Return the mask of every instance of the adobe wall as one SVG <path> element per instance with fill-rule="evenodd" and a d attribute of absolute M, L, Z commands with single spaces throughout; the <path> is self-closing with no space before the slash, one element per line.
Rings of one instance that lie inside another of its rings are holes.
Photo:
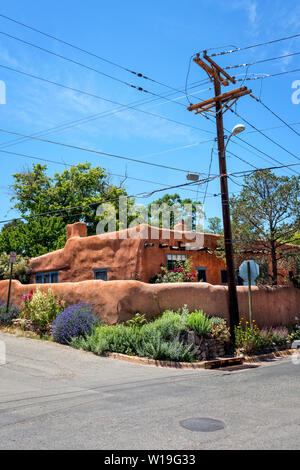
<path fill-rule="evenodd" d="M 221 270 L 225 268 L 224 260 L 204 251 L 178 250 L 179 242 L 183 244 L 193 243 L 192 237 L 196 237 L 194 244 L 200 247 L 216 248 L 220 236 L 209 234 L 191 233 L 189 238 L 189 232 L 169 231 L 152 227 L 145 224 L 138 227 L 136 231 L 132 229 L 102 235 L 86 237 L 77 235 L 82 228 L 79 223 L 68 227 L 68 239 L 64 248 L 60 250 L 29 260 L 32 273 L 30 282 L 35 283 L 35 274 L 48 272 L 59 271 L 59 283 L 94 280 L 94 269 L 108 269 L 108 280 L 126 280 L 137 279 L 147 283 L 152 277 L 160 272 L 161 265 L 166 266 L 166 254 L 186 254 L 192 261 L 192 267 L 195 271 L 197 267 L 207 267 L 207 282 L 218 285 L 221 281 Z M 169 246 L 163 248 L 159 247 L 161 243 L 165 243 Z M 145 243 L 152 245 L 145 248 Z M 177 251 L 170 248 L 176 247 Z"/>
<path fill-rule="evenodd" d="M 84 281 L 84 282 L 43 285 L 38 286 L 44 291 L 51 287 L 56 294 L 64 298 L 68 305 L 83 302 L 89 303 L 98 314 L 103 321 L 109 324 L 125 321 L 131 318 L 138 312 L 145 315 L 149 319 L 158 315 L 167 309 L 177 310 L 186 304 L 191 312 L 196 309 L 203 309 L 207 314 L 221 316 L 228 319 L 227 296 L 227 288 L 223 286 L 216 286 L 205 283 L 151 284 L 142 283 L 137 281 Z M 287 286 L 280 286 L 275 288 L 269 287 L 264 288 L 252 287 L 254 318 L 260 327 L 293 324 L 296 316 L 300 317 L 300 290 Z M 23 306 L 22 295 L 37 287 L 36 285 L 23 286 L 18 280 L 12 282 L 11 302 L 20 308 Z M 246 287 L 238 287 L 239 304 L 241 316 L 248 317 L 248 296 Z M 0 281 L 0 300 L 6 303 L 8 287 L 8 281 Z"/>

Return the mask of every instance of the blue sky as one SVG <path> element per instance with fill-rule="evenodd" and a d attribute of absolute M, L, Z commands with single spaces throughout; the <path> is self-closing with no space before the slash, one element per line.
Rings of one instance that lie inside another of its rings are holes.
<path fill-rule="evenodd" d="M 241 47 L 299 33 L 300 29 L 300 5 L 298 1 L 259 0 L 190 0 L 185 2 L 176 0 L 129 1 L 115 0 L 88 0 L 84 2 L 45 0 L 38 7 L 36 0 L 4 0 L 1 4 L 1 13 L 88 50 L 102 57 L 178 89 L 184 89 L 189 59 L 193 53 L 218 46 L 221 51 L 228 45 Z M 69 129 L 50 133 L 47 137 L 57 141 L 203 173 L 208 172 L 213 142 L 200 143 L 215 138 L 215 125 L 199 115 L 194 115 L 176 103 L 188 104 L 183 92 L 172 95 L 176 102 L 161 100 L 139 106 L 139 108 L 198 128 L 190 128 L 133 110 L 126 109 Z M 0 67 L 0 79 L 6 83 L 7 105 L 0 105 L 0 127 L 25 134 L 37 133 L 59 125 L 116 109 L 116 105 L 27 77 Z M 145 100 L 152 97 L 101 75 L 16 41 L 1 34 L 0 49 L 0 64 L 32 74 L 124 104 Z M 26 140 L 11 146 L 6 150 L 59 161 L 62 165 L 48 164 L 49 174 L 63 170 L 63 165 L 89 161 L 94 165 L 99 165 L 114 173 L 170 185 L 185 183 L 185 173 L 147 166 L 91 154 L 30 140 Z M 0 31 L 18 37 L 155 93 L 166 95 L 170 90 L 148 80 L 141 79 L 108 63 L 92 57 L 0 17 Z M 292 104 L 292 83 L 300 78 L 300 72 L 244 83 L 269 106 L 290 124 L 299 122 L 300 105 Z M 243 97 L 238 101 L 237 112 L 278 142 L 293 153 L 299 155 L 299 137 L 281 123 L 259 104 L 249 97 Z M 300 38 L 217 57 L 222 66 L 241 64 L 300 51 Z M 31 167 L 33 160 L 1 153 L 0 191 L 2 199 L 0 218 L 9 218 L 17 214 L 11 210 L 9 185 L 13 182 L 12 174 Z M 242 138 L 285 164 L 298 162 L 295 158 L 256 133 L 248 127 Z M 278 73 L 299 68 L 299 56 L 250 66 L 247 71 L 249 76 Z M 274 162 L 245 145 L 239 147 L 233 140 L 227 148 L 251 164 L 260 167 L 272 166 Z M 220 198 L 212 196 L 219 193 L 219 180 L 209 185 L 205 209 L 207 217 L 221 216 Z M 130 195 L 159 189 L 159 185 L 127 179 L 126 188 Z M 206 90 L 211 85 L 200 85 L 192 90 L 199 94 L 190 100 L 194 102 L 211 97 L 213 90 Z M 228 171 L 249 170 L 250 166 L 234 157 L 228 156 Z M 188 83 L 206 79 L 203 70 L 192 63 Z M 184 196 L 198 200 L 203 198 L 203 185 L 190 191 L 178 191 Z M 230 129 L 241 120 L 231 113 L 225 113 L 225 129 Z M 16 139 L 0 132 L 0 146 Z M 213 156 L 212 173 L 218 173 L 217 155 Z M 240 188 L 230 180 L 230 192 L 238 192 Z M 233 73 L 244 75 L 247 68 L 238 68 Z M 286 169 L 276 173 L 293 175 Z M 300 126 L 295 123 L 294 128 L 300 132 Z M 120 178 L 112 177 L 114 182 L 119 183 Z"/>

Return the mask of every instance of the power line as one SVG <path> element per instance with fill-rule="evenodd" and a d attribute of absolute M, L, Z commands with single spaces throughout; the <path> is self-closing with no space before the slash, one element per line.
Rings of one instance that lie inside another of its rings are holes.
<path fill-rule="evenodd" d="M 111 198 L 106 200 L 102 200 L 91 202 L 93 203 L 82 204 L 70 207 L 66 207 L 62 209 L 58 209 L 45 212 L 33 215 L 24 216 L 7 220 L 0 220 L 0 224 L 18 221 L 23 220 L 27 221 L 29 219 L 40 217 L 44 217 L 49 215 L 58 214 L 71 210 L 76 209 L 83 209 L 108 202 L 119 201 L 120 197 L 115 198 Z M 155 193 L 164 191 L 172 189 L 180 188 L 188 186 L 192 186 L 206 183 L 207 177 L 201 181 L 185 183 L 180 185 L 175 185 L 166 187 L 146 193 L 141 193 L 133 195 L 125 196 L 121 196 L 121 197 L 132 198 L 145 198 L 150 197 Z M 217 177 L 217 176 L 210 178 L 213 179 Z"/>
<path fill-rule="evenodd" d="M 245 122 L 271 142 L 295 158 L 300 161 L 300 157 L 299 157 L 292 152 L 287 149 L 280 144 L 276 141 L 258 129 L 245 118 L 235 111 L 231 109 L 230 110 Z"/>
<path fill-rule="evenodd" d="M 13 152 L 5 150 L 0 150 L 1 153 L 4 153 L 10 155 L 22 157 L 35 160 L 40 161 L 47 163 L 55 164 L 60 165 L 65 167 L 67 166 L 71 168 L 74 167 L 74 164 L 70 164 L 65 162 L 54 160 L 44 158 L 36 156 L 21 153 Z M 157 182 L 157 181 L 141 179 L 142 178 L 131 177 L 127 175 L 123 175 L 112 173 L 109 169 L 105 169 L 110 176 L 114 176 L 137 181 L 164 186 L 165 186 L 165 183 Z M 186 189 L 182 189 L 184 190 L 193 192 L 197 193 L 198 191 L 199 190 Z M 209 193 L 209 197 L 216 197 L 216 194 Z"/>
<path fill-rule="evenodd" d="M 210 161 L 209 165 L 208 178 L 209 178 L 211 174 L 211 170 L 213 161 L 214 148 L 212 148 L 211 153 Z M 209 183 L 209 181 L 207 181 L 206 185 L 205 192 L 202 205 L 204 207 L 206 200 L 207 194 Z"/>
<path fill-rule="evenodd" d="M 125 110 L 132 105 L 139 106 L 143 104 L 148 104 L 159 100 L 161 98 L 155 98 L 148 100 L 136 100 L 126 105 L 121 105 L 111 110 L 105 111 L 91 115 L 85 118 L 82 118 L 78 120 L 68 121 L 62 124 L 33 134 L 39 136 L 47 135 L 53 131 L 60 130 L 67 130 L 81 124 L 85 124 L 90 122 L 96 120 L 101 117 L 106 117 L 111 115 L 116 114 Z M 26 140 L 21 138 L 1 144 L 0 147 L 5 148 L 9 147 L 18 143 L 20 143 Z M 165 95 L 164 98 L 168 97 L 177 93 L 172 92 Z M 205 89 L 194 93 L 194 94 L 198 94 L 199 92 L 208 91 Z M 183 96 L 176 99 L 184 98 L 184 94 Z M 173 102 L 173 99 L 168 101 Z M 38 78 L 37 76 L 33 78 Z M 15 71 L 15 69 L 12 70 Z"/>
<path fill-rule="evenodd" d="M 1 132 L 22 137 L 26 137 L 26 138 L 45 143 L 49 143 L 55 145 L 61 146 L 63 147 L 95 154 L 124 160 L 133 162 L 147 165 L 166 169 L 188 173 L 192 170 L 187 170 L 169 166 L 151 162 L 141 160 L 133 158 L 105 152 L 100 151 L 79 146 L 73 145 L 68 144 L 46 139 L 41 138 L 6 130 L 4 129 L 0 129 L 0 133 Z"/>
<path fill-rule="evenodd" d="M 224 51 L 217 53 L 211 54 L 210 57 L 214 57 L 222 55 L 228 54 L 245 50 L 271 44 L 276 43 L 287 40 L 295 38 L 300 37 L 300 34 L 296 34 L 294 35 L 293 35 L 265 42 L 238 48 L 226 51 Z"/>
<path fill-rule="evenodd" d="M 278 119 L 287 127 L 291 130 L 297 135 L 300 136 L 300 133 L 296 130 L 288 123 L 276 113 L 268 106 L 264 103 L 263 103 L 261 99 L 258 98 L 251 93 L 250 95 L 255 101 L 259 103 L 265 108 Z"/>
<path fill-rule="evenodd" d="M 242 142 L 251 147 L 260 153 L 266 156 L 273 161 L 280 164 L 282 168 L 283 167 L 284 167 L 281 161 L 280 161 L 263 151 L 258 148 L 252 144 L 246 141 L 237 135 L 235 138 Z M 231 108 L 226 105 L 225 106 L 225 107 L 242 119 L 249 125 L 253 128 L 255 129 L 255 131 L 260 133 L 266 137 L 268 139 L 270 138 L 262 132 L 262 131 L 258 129 L 253 125 L 241 116 L 235 111 L 231 110 L 233 109 Z M 300 173 L 292 169 L 290 171 L 294 172 L 294 173 L 298 174 Z M 238 145 L 240 145 L 238 143 L 233 140 L 231 141 Z M 229 132 L 228 129 L 224 128 L 226 132 Z M 282 147 L 284 150 L 288 152 L 285 148 Z M 208 119 L 212 121 L 211 117 Z"/>
<path fill-rule="evenodd" d="M 300 54 L 300 52 L 294 52 L 296 53 L 292 53 L 275 57 L 271 58 L 264 59 L 247 63 L 245 63 L 237 65 L 233 65 L 224 67 L 224 70 L 226 70 L 244 67 L 249 67 L 249 66 L 258 64 L 266 62 L 284 58 L 295 56 Z"/>
<path fill-rule="evenodd" d="M 153 82 L 170 89 L 178 92 L 179 90 L 162 82 L 158 81 L 143 74 L 130 69 L 115 62 L 105 58 L 73 44 L 48 33 L 46 33 L 38 29 L 16 20 L 12 18 L 2 14 L 0 16 L 10 21 L 20 25 L 26 28 L 36 32 L 44 36 L 55 40 L 74 49 L 89 55 L 102 61 L 110 64 L 134 75 L 139 78 L 142 78 Z"/>
<path fill-rule="evenodd" d="M 130 105 L 125 105 L 119 102 L 91 93 L 72 87 L 50 80 L 25 72 L 15 69 L 11 67 L 0 64 L 0 67 L 35 79 L 57 86 L 66 89 L 98 99 L 107 102 L 120 106 L 127 109 L 132 109 L 136 111 L 168 121 L 174 123 L 190 128 L 212 134 L 214 132 L 203 129 L 166 117 L 162 115 L 136 108 Z M 162 95 L 156 95 L 160 98 L 162 98 Z"/>
<path fill-rule="evenodd" d="M 240 136 L 236 135 L 235 138 L 240 141 L 252 148 L 276 163 L 279 163 L 282 167 L 283 163 L 282 162 L 273 157 L 262 150 L 261 150 L 252 144 L 241 138 Z M 240 144 L 233 139 L 230 141 L 243 148 Z M 241 157 L 236 156 L 238 155 L 233 154 L 233 155 L 241 160 L 242 160 Z M 224 127 L 224 130 L 229 133 L 230 133 L 230 131 Z M 261 132 L 258 128 L 256 131 L 257 132 Z M 289 170 L 293 172 L 296 173 L 292 168 L 291 170 Z M 209 117 L 209 120 L 212 121 L 212 118 Z M 232 112 L 233 112 L 231 108 L 229 108 Z M 249 164 L 252 166 L 249 162 L 246 163 Z M 250 150 L 246 150 L 249 151 L 250 153 Z"/>
<path fill-rule="evenodd" d="M 257 80 L 261 80 L 269 78 L 275 77 L 292 73 L 299 72 L 300 70 L 300 69 L 293 69 L 295 70 L 290 70 L 288 71 L 271 74 L 266 74 L 263 76 L 259 77 L 247 77 L 242 79 L 236 79 L 236 81 L 242 81 Z"/>
<path fill-rule="evenodd" d="M 227 148 L 226 153 L 228 153 L 232 156 L 238 159 L 244 163 L 245 163 L 255 169 L 258 169 L 258 167 L 257 167 L 244 159 L 241 157 L 237 155 L 231 151 L 230 152 Z"/>
<path fill-rule="evenodd" d="M 99 70 L 95 68 L 82 63 L 70 58 L 54 52 L 40 46 L 4 32 L 0 30 L 0 34 L 37 49 L 64 60 L 89 70 L 118 82 L 123 84 L 129 87 L 143 92 L 152 94 L 151 92 L 141 87 L 132 84 L 128 82 L 106 73 Z"/>
<path fill-rule="evenodd" d="M 191 182 L 179 185 L 169 186 L 161 189 L 146 193 L 141 193 L 134 195 L 122 196 L 128 198 L 145 198 L 150 197 L 154 194 L 158 192 L 167 191 L 165 190 L 180 188 L 188 186 L 193 186 L 207 183 L 208 180 L 212 181 L 213 179 L 220 178 L 225 176 L 229 177 L 233 176 L 242 177 L 248 174 L 254 173 L 260 171 L 279 169 L 285 167 L 290 167 L 300 165 L 300 163 L 293 163 L 295 164 L 290 164 L 265 168 L 261 168 L 254 170 L 249 170 L 237 172 L 230 173 L 225 175 L 215 175 L 209 178 L 202 179 L 201 181 L 195 182 Z M 83 204 L 71 207 L 66 207 L 62 209 L 58 209 L 33 215 L 10 219 L 4 220 L 0 220 L 0 224 L 13 222 L 21 220 L 26 220 L 38 217 L 46 217 L 44 216 L 60 213 L 79 208 L 83 208 L 82 209 L 106 202 L 111 202 L 118 201 L 119 197 L 111 199 L 96 201 L 92 203 Z"/>

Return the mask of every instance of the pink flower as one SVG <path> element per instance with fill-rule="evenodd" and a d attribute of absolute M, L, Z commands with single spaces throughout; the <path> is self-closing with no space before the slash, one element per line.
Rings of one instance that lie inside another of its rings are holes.
<path fill-rule="evenodd" d="M 23 295 L 22 297 L 23 301 L 26 301 L 27 299 L 27 295 Z"/>

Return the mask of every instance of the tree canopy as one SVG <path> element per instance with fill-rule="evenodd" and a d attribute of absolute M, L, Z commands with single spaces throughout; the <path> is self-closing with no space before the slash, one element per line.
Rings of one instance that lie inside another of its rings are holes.
<path fill-rule="evenodd" d="M 290 261 L 299 257 L 299 251 L 285 245 L 295 243 L 295 235 L 300 226 L 299 218 L 300 205 L 299 194 L 300 182 L 298 177 L 277 176 L 269 170 L 262 170 L 245 177 L 243 187 L 239 195 L 235 196 L 231 199 L 233 234 L 235 251 L 237 255 L 245 256 L 245 252 L 252 248 L 254 252 L 258 247 L 265 257 L 271 258 L 272 270 L 271 276 L 273 285 L 278 283 L 278 270 L 280 263 L 289 258 Z"/>
<path fill-rule="evenodd" d="M 0 251 L 8 253 L 14 251 L 25 256 L 34 257 L 63 247 L 66 240 L 66 225 L 81 221 L 86 222 L 89 235 L 96 233 L 96 227 L 100 217 L 96 215 L 97 204 L 106 201 L 111 201 L 118 215 L 118 197 L 127 195 L 125 189 L 112 185 L 104 169 L 98 166 L 92 167 L 90 163 L 82 163 L 65 170 L 61 173 L 55 173 L 53 177 L 47 176 L 47 165 L 35 164 L 30 170 L 13 175 L 15 181 L 12 187 L 13 192 L 12 203 L 12 208 L 19 212 L 23 220 L 17 220 L 3 227 L 0 236 Z"/>
<path fill-rule="evenodd" d="M 170 207 L 174 208 L 174 212 L 170 212 L 170 227 L 166 227 L 172 229 L 179 220 L 184 219 L 186 223 L 190 217 L 191 222 L 191 226 L 193 230 L 203 230 L 203 215 L 204 215 L 201 201 L 193 201 L 192 199 L 188 198 L 183 199 L 179 194 L 176 193 L 172 195 L 167 194 L 156 200 L 152 202 L 148 205 L 148 209 L 149 223 L 161 227 L 163 226 L 163 219 L 160 213 L 159 217 L 154 217 L 153 210 L 151 212 L 151 208 L 155 205 L 160 206 L 163 210 L 163 207 L 167 208 Z"/>

